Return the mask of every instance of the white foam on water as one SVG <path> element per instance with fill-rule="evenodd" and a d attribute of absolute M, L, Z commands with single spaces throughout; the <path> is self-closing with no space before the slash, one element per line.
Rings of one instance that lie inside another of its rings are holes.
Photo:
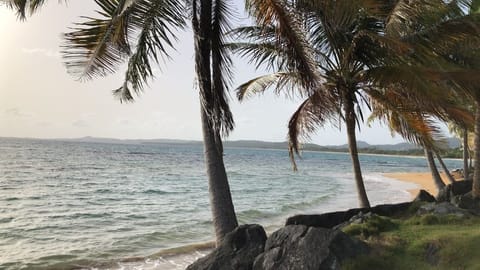
<path fill-rule="evenodd" d="M 417 189 L 421 187 L 416 184 L 397 180 L 392 178 L 387 177 L 380 173 L 372 173 L 364 175 L 365 184 L 367 189 L 367 193 L 369 196 L 372 205 L 405 202 L 413 200 L 411 194 L 409 190 Z"/>
<path fill-rule="evenodd" d="M 123 262 L 118 262 L 113 265 L 107 267 L 89 268 L 84 269 L 87 270 L 184 270 L 186 267 L 207 254 L 208 254 L 209 250 L 203 250 L 201 251 L 196 251 L 188 253 L 152 258 L 147 258 L 140 260 L 127 261 Z"/>

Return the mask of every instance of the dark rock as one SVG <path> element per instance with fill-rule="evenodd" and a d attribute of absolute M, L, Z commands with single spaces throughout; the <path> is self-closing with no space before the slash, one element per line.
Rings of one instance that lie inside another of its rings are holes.
<path fill-rule="evenodd" d="M 243 225 L 240 226 L 230 233 L 226 235 L 221 244 L 209 254 L 202 258 L 201 258 L 185 269 L 189 270 L 251 270 L 256 257 L 263 252 L 267 237 L 263 228 L 259 225 Z"/>
<path fill-rule="evenodd" d="M 460 217 L 462 217 L 468 214 L 469 213 L 465 210 L 461 209 L 452 204 L 448 202 L 443 202 L 439 203 L 430 203 L 423 205 L 418 209 L 417 214 L 422 215 L 426 214 L 443 215 L 456 215 Z"/>
<path fill-rule="evenodd" d="M 345 223 L 350 224 L 359 224 L 364 223 L 370 219 L 372 219 L 371 218 L 373 214 L 370 212 L 366 213 L 360 212 L 360 213 L 356 215 L 351 218 L 350 219 L 350 220 Z"/>
<path fill-rule="evenodd" d="M 446 186 L 440 190 L 436 198 L 438 202 L 449 202 L 456 196 L 463 195 L 471 191 L 472 189 L 472 182 L 471 180 L 467 180 L 465 181 L 457 181 Z"/>
<path fill-rule="evenodd" d="M 416 202 L 436 202 L 436 201 L 435 197 L 428 192 L 422 189 L 420 191 L 413 201 Z"/>
<path fill-rule="evenodd" d="M 346 259 L 351 258 L 368 252 L 368 246 L 364 243 L 358 240 L 352 238 L 340 231 L 322 228 L 317 228 L 300 225 L 289 225 L 273 233 L 266 242 L 265 248 L 265 252 L 258 256 L 254 263 L 253 270 L 272 270 L 311 269 L 319 270 L 336 269 L 340 269 L 340 263 Z"/>
<path fill-rule="evenodd" d="M 339 230 L 336 229 L 334 237 L 330 245 L 330 256 L 326 259 L 330 259 L 321 264 L 326 267 L 329 261 L 335 261 L 341 263 L 348 259 L 354 258 L 360 255 L 369 254 L 370 249 L 366 243 L 357 239 L 358 238 L 351 237 Z M 322 269 L 337 269 L 332 267 L 319 268 Z"/>
<path fill-rule="evenodd" d="M 352 209 L 345 211 L 334 212 L 321 214 L 317 215 L 298 215 L 288 218 L 285 225 L 304 225 L 313 227 L 332 228 L 348 221 L 354 216 L 355 216 L 362 212 L 366 213 L 370 212 L 378 215 L 390 217 L 405 211 L 411 206 L 411 202 L 405 202 L 407 203 L 392 204 L 388 204 L 380 205 L 370 208 L 358 208 Z"/>
<path fill-rule="evenodd" d="M 407 210 L 408 210 L 412 203 L 410 202 L 406 202 L 404 203 L 392 204 L 388 204 L 378 205 L 370 209 L 370 212 L 381 216 L 385 216 L 389 217 L 394 216 Z"/>
<path fill-rule="evenodd" d="M 454 200 L 455 205 L 456 205 L 460 208 L 468 210 L 471 213 L 476 215 L 480 215 L 480 200 L 478 199 L 474 199 L 471 192 L 470 192 L 463 195 L 456 196 Z"/>

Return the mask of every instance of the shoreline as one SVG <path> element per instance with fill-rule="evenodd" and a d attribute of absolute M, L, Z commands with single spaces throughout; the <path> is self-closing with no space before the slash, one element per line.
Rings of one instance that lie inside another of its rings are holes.
<path fill-rule="evenodd" d="M 432 176 L 430 172 L 398 172 L 396 173 L 383 173 L 382 175 L 385 177 L 403 182 L 416 184 L 419 187 L 407 190 L 411 195 L 412 198 L 415 198 L 418 193 L 422 188 L 434 196 L 436 196 L 438 192 L 433 181 Z M 441 172 L 440 174 L 445 184 L 448 184 L 449 182 L 444 172 Z"/>

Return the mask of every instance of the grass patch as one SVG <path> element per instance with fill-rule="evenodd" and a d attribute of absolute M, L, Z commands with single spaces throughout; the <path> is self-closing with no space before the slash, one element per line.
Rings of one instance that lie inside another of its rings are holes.
<path fill-rule="evenodd" d="M 341 269 L 353 270 L 374 269 L 387 269 L 392 270 L 399 269 L 455 269 L 476 270 L 480 269 L 480 256 L 478 256 L 480 248 L 480 217 L 461 217 L 453 215 L 442 216 L 424 215 L 404 219 L 388 220 L 395 226 L 388 226 L 384 218 L 380 225 L 375 221 L 361 229 L 356 226 L 346 226 L 346 232 L 352 235 L 369 236 L 366 240 L 372 248 L 372 253 L 348 262 Z"/>
<path fill-rule="evenodd" d="M 372 215 L 368 220 L 363 223 L 355 224 L 351 224 L 347 226 L 342 229 L 347 234 L 355 236 L 359 236 L 365 239 L 371 236 L 378 235 L 379 233 L 391 230 L 398 226 L 389 218 L 376 215 Z"/>

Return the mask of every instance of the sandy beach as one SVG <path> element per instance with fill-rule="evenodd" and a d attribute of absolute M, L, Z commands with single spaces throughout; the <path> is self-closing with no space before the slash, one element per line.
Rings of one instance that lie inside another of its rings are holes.
<path fill-rule="evenodd" d="M 433 181 L 432 176 L 430 172 L 423 172 L 419 173 L 387 173 L 383 176 L 405 182 L 414 183 L 420 186 L 416 189 L 407 190 L 412 194 L 414 198 L 418 193 L 420 189 L 424 189 L 434 196 L 437 195 L 437 191 Z M 449 183 L 448 179 L 444 173 L 441 173 L 442 180 L 447 184 Z"/>

